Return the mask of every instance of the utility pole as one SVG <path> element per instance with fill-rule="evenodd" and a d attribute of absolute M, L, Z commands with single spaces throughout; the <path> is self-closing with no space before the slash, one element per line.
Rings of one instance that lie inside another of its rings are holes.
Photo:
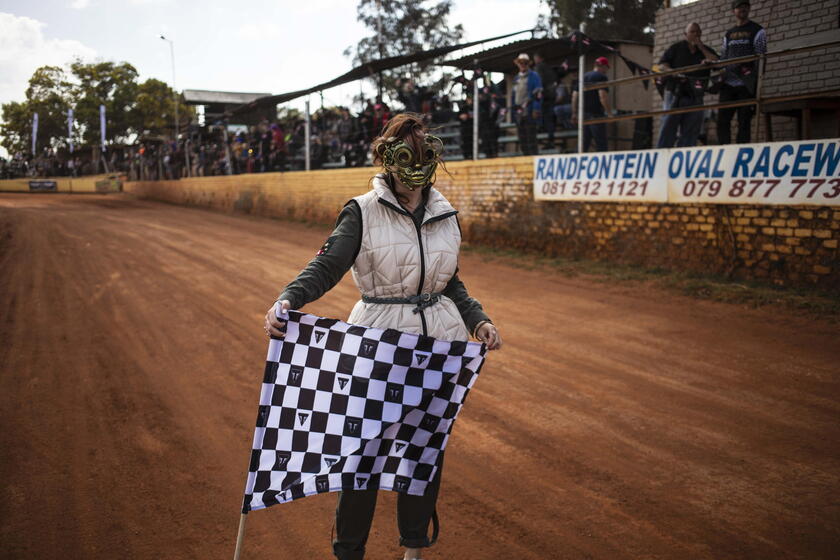
<path fill-rule="evenodd" d="M 175 58 L 174 55 L 174 41 L 165 37 L 162 33 L 159 38 L 168 42 L 170 47 L 171 61 L 173 80 L 172 86 L 173 88 L 174 113 L 175 119 L 175 137 L 176 149 L 180 133 L 179 128 L 179 104 L 178 93 L 176 83 Z M 188 142 L 185 142 L 184 149 L 186 161 L 187 175 L 191 176 L 189 155 Z"/>

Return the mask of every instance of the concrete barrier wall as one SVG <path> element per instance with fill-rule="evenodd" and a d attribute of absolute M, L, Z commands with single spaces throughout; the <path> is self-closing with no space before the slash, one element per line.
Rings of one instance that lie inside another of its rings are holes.
<path fill-rule="evenodd" d="M 0 180 L 0 192 L 30 192 L 29 182 L 32 180 L 43 181 L 56 181 L 57 192 L 74 193 L 97 193 L 96 183 L 110 179 L 108 175 L 98 175 L 73 178 L 66 177 L 48 178 L 28 178 Z"/>
<path fill-rule="evenodd" d="M 533 159 L 529 157 L 449 163 L 447 167 L 452 176 L 439 169 L 436 185 L 460 212 L 459 216 L 466 241 L 491 247 L 517 249 L 552 256 L 594 259 L 704 273 L 726 274 L 736 278 L 770 281 L 782 285 L 810 285 L 840 292 L 840 264 L 837 259 L 840 236 L 840 210 L 827 207 L 589 202 L 535 202 L 532 195 Z M 367 191 L 374 168 L 347 169 L 198 178 L 175 181 L 125 183 L 125 190 L 142 197 L 217 210 L 332 224 L 346 200 Z"/>
<path fill-rule="evenodd" d="M 256 215 L 293 219 L 328 224 L 333 223 L 343 205 L 353 197 L 367 192 L 373 168 L 356 168 L 349 169 L 278 173 L 254 174 L 183 179 L 178 181 L 125 182 L 124 189 L 141 197 L 229 212 L 239 212 Z"/>

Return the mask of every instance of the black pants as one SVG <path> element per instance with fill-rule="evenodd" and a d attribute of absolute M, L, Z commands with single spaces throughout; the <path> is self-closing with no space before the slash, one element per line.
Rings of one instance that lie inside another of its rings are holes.
<path fill-rule="evenodd" d="M 519 116 L 517 123 L 517 131 L 520 144 L 520 148 L 524 155 L 534 155 L 538 154 L 537 139 L 537 122 L 529 115 L 524 114 Z"/>
<path fill-rule="evenodd" d="M 556 126 L 556 117 L 554 109 L 555 103 L 555 98 L 546 96 L 543 100 L 542 105 L 542 129 L 548 134 L 547 145 L 554 149 L 554 142 Z"/>
<path fill-rule="evenodd" d="M 377 490 L 353 490 L 340 492 L 336 512 L 336 538 L 333 542 L 334 555 L 340 560 L 360 560 L 364 558 L 365 546 L 373 519 L 377 497 Z M 432 481 L 428 484 L 426 492 L 423 496 L 417 496 L 399 493 L 397 505 L 397 521 L 400 534 L 400 546 L 408 548 L 419 548 L 431 546 L 432 542 L 427 536 L 429 524 L 435 511 L 442 469 L 442 464 Z"/>
<path fill-rule="evenodd" d="M 737 143 L 749 143 L 751 138 L 751 122 L 754 111 L 754 106 L 741 106 L 743 107 L 719 109 L 717 121 L 717 128 L 718 144 L 731 144 L 731 120 L 737 111 L 738 124 Z M 719 102 L 724 102 L 745 100 L 754 98 L 754 96 L 746 86 L 735 87 L 724 84 L 720 88 Z"/>

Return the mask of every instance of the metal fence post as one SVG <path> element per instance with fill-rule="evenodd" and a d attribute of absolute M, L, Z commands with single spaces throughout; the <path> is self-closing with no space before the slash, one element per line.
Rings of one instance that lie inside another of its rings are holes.
<path fill-rule="evenodd" d="M 583 123 L 584 117 L 584 82 L 585 60 L 585 55 L 583 51 L 579 57 L 578 66 L 578 122 L 578 153 L 582 153 L 584 151 L 583 140 L 583 131 L 584 127 Z M 583 34 L 585 29 L 585 25 L 581 23 L 580 30 L 581 34 Z"/>
<path fill-rule="evenodd" d="M 754 118 L 755 118 L 753 139 L 754 143 L 758 141 L 759 137 L 761 118 L 761 93 L 765 69 L 765 56 L 763 53 L 757 62 L 758 72 L 755 96 L 755 113 Z"/>
<path fill-rule="evenodd" d="M 310 112 L 310 103 L 307 97 L 305 104 L 305 170 L 310 171 L 310 150 L 311 146 L 310 129 L 311 125 Z"/>
<path fill-rule="evenodd" d="M 473 96 L 473 159 L 477 160 L 479 156 L 479 96 L 478 73 L 478 61 L 476 58 L 475 63 Z"/>

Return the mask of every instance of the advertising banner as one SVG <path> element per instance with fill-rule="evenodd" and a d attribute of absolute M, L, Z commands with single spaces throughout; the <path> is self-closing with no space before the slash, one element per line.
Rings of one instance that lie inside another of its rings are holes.
<path fill-rule="evenodd" d="M 37 111 L 33 116 L 32 129 L 32 133 L 31 152 L 33 155 L 36 153 L 37 135 L 38 133 L 39 119 Z"/>
<path fill-rule="evenodd" d="M 30 192 L 57 192 L 57 182 L 53 180 L 33 180 L 29 182 L 29 188 Z"/>
<path fill-rule="evenodd" d="M 647 150 L 642 151 L 612 152 L 535 157 L 534 193 L 537 200 L 639 201 L 667 202 L 667 183 L 657 179 L 666 171 L 668 150 Z"/>
<path fill-rule="evenodd" d="M 74 120 L 73 113 L 73 108 L 69 108 L 67 114 L 68 138 L 69 148 L 69 152 L 72 154 L 74 151 L 74 146 L 72 134 L 73 124 Z"/>
<path fill-rule="evenodd" d="M 757 204 L 790 205 L 840 205 L 840 139 L 765 143 L 625 152 L 615 152 L 536 157 L 534 164 L 534 195 L 537 200 L 646 201 L 678 203 Z"/>
<path fill-rule="evenodd" d="M 117 179 L 103 179 L 95 182 L 95 190 L 97 193 L 101 193 L 122 192 L 122 182 Z"/>
<path fill-rule="evenodd" d="M 106 109 L 103 103 L 100 107 L 100 122 L 101 144 L 101 148 L 102 152 L 105 152 L 106 136 Z"/>

